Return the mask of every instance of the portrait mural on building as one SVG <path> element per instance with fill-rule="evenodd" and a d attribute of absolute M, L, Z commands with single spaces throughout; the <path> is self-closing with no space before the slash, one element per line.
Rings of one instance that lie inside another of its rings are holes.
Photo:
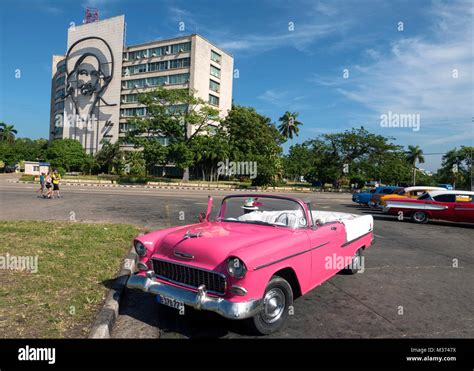
<path fill-rule="evenodd" d="M 65 104 L 69 122 L 72 113 L 73 121 L 70 130 L 70 137 L 80 140 L 84 147 L 94 152 L 98 149 L 100 144 L 109 137 L 108 132 L 113 125 L 110 119 L 111 115 L 104 111 L 105 107 L 117 106 L 107 102 L 105 96 L 109 85 L 113 77 L 114 69 L 114 58 L 111 48 L 105 40 L 94 36 L 90 36 L 81 39 L 73 43 L 66 54 L 66 81 Z"/>

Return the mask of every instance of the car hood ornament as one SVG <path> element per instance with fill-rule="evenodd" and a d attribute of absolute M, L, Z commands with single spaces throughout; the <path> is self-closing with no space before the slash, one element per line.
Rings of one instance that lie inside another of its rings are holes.
<path fill-rule="evenodd" d="M 200 232 L 190 232 L 190 230 L 187 230 L 185 234 L 183 235 L 183 239 L 193 238 L 197 238 L 202 236 L 202 233 Z"/>

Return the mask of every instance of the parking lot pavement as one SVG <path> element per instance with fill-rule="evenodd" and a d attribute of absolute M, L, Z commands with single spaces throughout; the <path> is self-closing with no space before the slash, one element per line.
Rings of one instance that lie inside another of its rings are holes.
<path fill-rule="evenodd" d="M 376 244 L 365 253 L 365 272 L 354 276 L 338 274 L 295 302 L 295 310 L 286 328 L 270 337 L 279 338 L 355 338 L 418 337 L 423 338 L 474 337 L 474 256 L 472 245 L 474 238 L 474 227 L 470 225 L 436 222 L 420 225 L 398 220 L 353 204 L 348 195 L 334 194 L 303 194 L 302 198 L 312 200 L 317 208 L 362 214 L 374 213 Z M 36 197 L 34 185 L 9 184 L 0 180 L 0 219 L 49 219 L 70 220 L 72 214 L 79 221 L 135 223 L 150 229 L 192 223 L 195 215 L 206 209 L 207 191 L 123 189 L 63 187 L 64 199 L 46 200 Z M 154 338 L 205 337 L 219 337 L 234 338 L 251 336 L 240 322 L 226 320 L 213 313 L 201 312 L 186 308 L 185 316 L 179 315 L 177 311 L 157 304 L 153 297 L 137 291 L 127 290 L 120 308 L 120 314 L 113 331 L 113 337 Z M 227 192 L 213 191 L 217 204 Z"/>

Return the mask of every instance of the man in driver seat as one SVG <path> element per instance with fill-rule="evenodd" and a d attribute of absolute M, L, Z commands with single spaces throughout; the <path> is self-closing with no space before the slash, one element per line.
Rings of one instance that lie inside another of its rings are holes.
<path fill-rule="evenodd" d="M 244 209 L 244 215 L 247 214 L 260 210 L 253 198 L 249 197 L 250 198 L 247 198 L 243 206 L 242 205 L 242 209 Z"/>

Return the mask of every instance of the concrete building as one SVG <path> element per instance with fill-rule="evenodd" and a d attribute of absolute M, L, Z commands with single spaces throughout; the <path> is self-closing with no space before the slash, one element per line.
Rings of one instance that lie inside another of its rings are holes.
<path fill-rule="evenodd" d="M 47 174 L 50 170 L 50 163 L 46 162 L 29 161 L 25 161 L 24 164 L 24 174 L 29 175 L 36 175 L 38 176 L 42 174 L 42 173 Z"/>
<path fill-rule="evenodd" d="M 115 142 L 130 128 L 127 119 L 134 116 L 146 116 L 146 108 L 138 103 L 137 98 L 139 93 L 150 91 L 161 85 L 168 89 L 192 89 L 196 95 L 218 108 L 221 117 L 225 117 L 232 103 L 233 57 L 201 36 L 196 34 L 135 45 L 125 46 L 125 20 L 124 15 L 68 28 L 67 55 L 53 55 L 50 133 L 50 140 L 67 138 L 76 139 L 80 141 L 88 153 L 96 153 L 105 141 Z M 161 138 L 163 144 L 167 144 L 167 138 Z M 186 107 L 176 107 L 176 109 L 186 109 Z"/>

